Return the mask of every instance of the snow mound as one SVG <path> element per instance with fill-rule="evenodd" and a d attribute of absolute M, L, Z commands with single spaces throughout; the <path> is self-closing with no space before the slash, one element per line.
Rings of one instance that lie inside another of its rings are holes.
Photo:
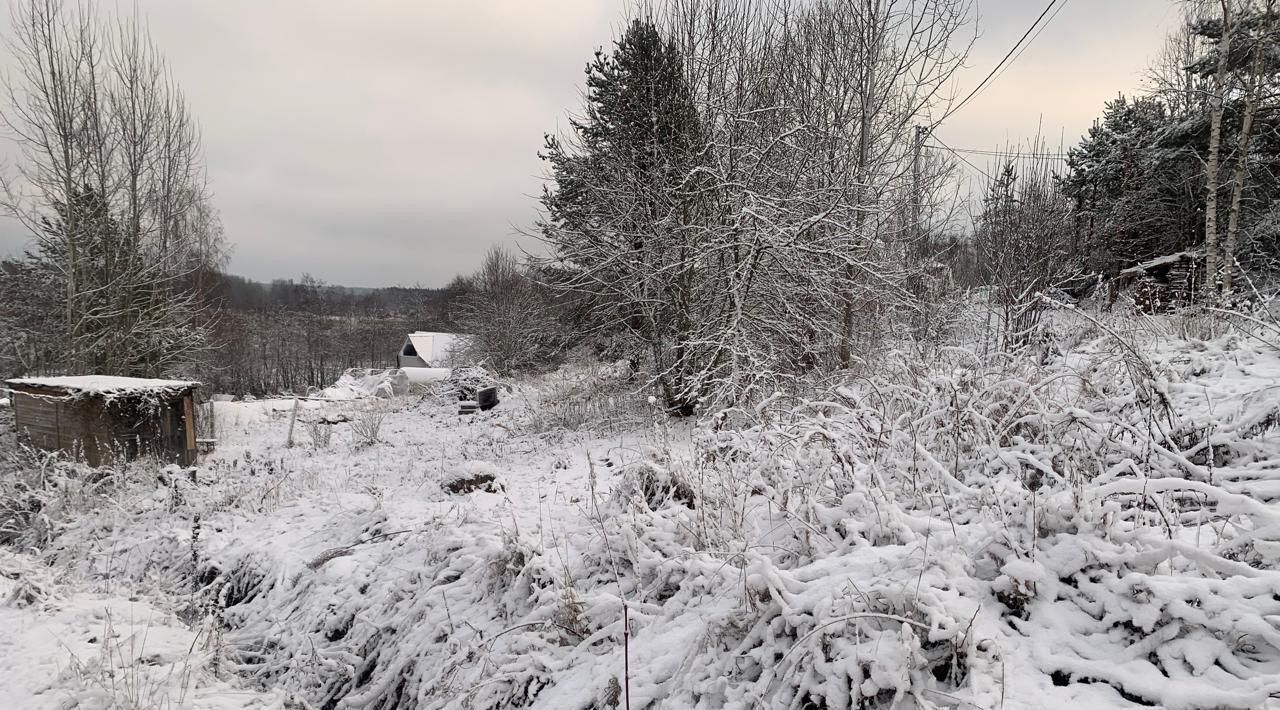
<path fill-rule="evenodd" d="M 498 468 L 491 463 L 483 461 L 469 461 L 461 469 L 444 478 L 441 482 L 442 491 L 455 495 L 478 491 L 497 493 L 504 491 L 504 487 L 500 477 Z"/>
<path fill-rule="evenodd" d="M 321 398 L 336 400 L 350 400 L 374 397 L 384 399 L 405 395 L 409 392 L 411 381 L 410 376 L 400 369 L 372 370 L 356 368 L 347 370 L 332 386 L 318 392 Z"/>

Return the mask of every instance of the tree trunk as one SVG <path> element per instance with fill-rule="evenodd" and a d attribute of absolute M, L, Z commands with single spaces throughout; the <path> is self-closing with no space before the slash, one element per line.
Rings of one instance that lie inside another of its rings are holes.
<path fill-rule="evenodd" d="M 1220 157 L 1224 98 L 1226 87 L 1231 37 L 1230 14 L 1230 0 L 1221 0 L 1223 19 L 1223 33 L 1218 46 L 1218 60 L 1214 78 L 1214 92 L 1211 98 L 1211 122 L 1209 152 L 1206 169 L 1205 261 L 1206 271 L 1204 279 L 1204 300 L 1208 303 L 1215 301 L 1219 292 L 1218 284 L 1219 276 L 1218 232 L 1217 222 Z"/>
<path fill-rule="evenodd" d="M 1232 292 L 1235 258 L 1239 229 L 1239 220 L 1242 195 L 1247 175 L 1249 151 L 1254 122 L 1258 104 L 1259 79 L 1262 69 L 1263 54 L 1261 50 L 1262 43 L 1270 30 L 1272 2 L 1268 2 L 1258 40 L 1253 46 L 1246 91 L 1246 100 L 1238 142 L 1227 231 L 1222 250 L 1222 292 L 1226 297 Z"/>
<path fill-rule="evenodd" d="M 863 81 L 860 90 L 860 113 L 858 138 L 855 195 L 855 239 L 863 241 L 866 219 L 866 198 L 870 181 L 869 166 L 872 112 L 870 103 L 874 99 L 871 95 L 875 83 L 874 64 L 868 59 L 864 68 Z M 839 355 L 841 367 L 848 368 L 852 363 L 852 346 L 854 311 L 853 306 L 853 282 L 855 270 L 851 262 L 853 255 L 849 254 L 850 263 L 845 266 L 845 291 L 843 302 Z M 873 46 L 869 38 L 864 38 L 868 47 Z"/>

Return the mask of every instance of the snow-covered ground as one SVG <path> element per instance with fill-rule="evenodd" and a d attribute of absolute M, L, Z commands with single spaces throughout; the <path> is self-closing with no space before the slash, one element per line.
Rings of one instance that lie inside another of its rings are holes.
<path fill-rule="evenodd" d="M 460 418 L 455 401 L 418 396 L 382 400 L 216 402 L 218 449 L 193 472 L 136 465 L 118 479 L 93 484 L 46 469 L 39 505 L 0 559 L 0 702 L 23 708 L 121 707 L 439 708 L 1264 708 L 1280 704 L 1280 356 L 1274 348 L 1239 334 L 1204 342 L 1160 335 L 1118 338 L 1098 330 L 1046 364 L 950 349 L 924 362 L 894 357 L 834 390 L 803 399 L 788 395 L 696 423 L 671 423 L 623 388 L 553 377 L 519 385 L 494 411 Z"/>
<path fill-rule="evenodd" d="M 59 583 L 30 559 L 0 549 L 0 630 L 0 686 L 3 690 L 0 707 L 17 709 L 72 708 L 111 710 L 190 707 L 211 710 L 283 707 L 283 693 L 245 689 L 212 673 L 212 650 L 207 643 L 208 625 L 189 626 L 167 612 L 142 599 L 109 592 L 80 592 Z"/>

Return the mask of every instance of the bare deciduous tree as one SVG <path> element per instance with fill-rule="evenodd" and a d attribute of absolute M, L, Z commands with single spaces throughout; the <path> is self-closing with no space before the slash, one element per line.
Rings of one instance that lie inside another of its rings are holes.
<path fill-rule="evenodd" d="M 205 348 L 210 317 L 197 280 L 200 273 L 220 267 L 224 257 L 220 226 L 205 189 L 199 134 L 182 95 L 154 44 L 136 18 L 118 17 L 108 24 L 98 17 L 89 3 L 68 7 L 58 0 L 27 0 L 14 8 L 10 44 L 17 68 L 7 87 L 8 106 L 0 114 L 17 141 L 20 153 L 17 174 L 4 177 L 5 209 L 30 229 L 36 245 L 28 260 L 50 274 L 62 296 L 56 325 L 63 349 L 62 368 L 122 374 L 159 374 L 191 360 Z"/>
<path fill-rule="evenodd" d="M 480 270 L 466 281 L 470 293 L 460 303 L 459 326 L 468 336 L 465 355 L 478 364 L 483 364 L 505 374 L 550 363 L 565 347 L 567 340 L 564 327 L 558 318 L 549 290 L 526 271 L 514 254 L 501 247 L 494 247 L 487 254 Z"/>
<path fill-rule="evenodd" d="M 1008 162 L 988 183 L 980 217 L 975 224 L 975 243 L 979 272 L 987 291 L 991 312 L 997 313 L 1000 321 L 985 330 L 999 338 L 999 348 L 1013 350 L 1033 342 L 1043 311 L 1042 294 L 1074 277 L 1070 246 L 1074 230 L 1070 201 L 1062 194 L 1046 159 L 1019 160 L 1018 154 L 1010 153 Z"/>
<path fill-rule="evenodd" d="M 552 139 L 549 150 L 556 187 L 544 202 L 551 215 L 542 233 L 552 252 L 548 260 L 572 274 L 570 289 L 591 294 L 599 302 L 600 327 L 625 327 L 642 342 L 669 410 L 688 414 L 701 401 L 731 402 L 773 391 L 782 381 L 821 364 L 850 365 L 857 349 L 869 347 L 888 332 L 888 324 L 911 309 L 909 253 L 922 236 L 917 211 L 925 188 L 912 175 L 924 125 L 945 102 L 945 90 L 967 52 L 968 3 L 963 0 L 847 0 L 762 4 L 740 0 L 674 0 L 651 23 L 669 43 L 660 62 L 669 71 L 672 54 L 680 58 L 680 79 L 662 79 L 669 105 L 654 108 L 656 115 L 683 117 L 677 129 L 645 137 L 651 152 L 631 155 L 615 150 L 616 142 L 596 143 L 598 93 L 590 93 L 586 115 L 569 137 Z"/>

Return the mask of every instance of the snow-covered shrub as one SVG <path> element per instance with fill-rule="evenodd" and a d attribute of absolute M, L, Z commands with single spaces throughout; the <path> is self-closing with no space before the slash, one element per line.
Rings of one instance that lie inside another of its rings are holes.
<path fill-rule="evenodd" d="M 353 437 L 353 442 L 358 446 L 371 446 L 380 442 L 381 429 L 387 413 L 387 407 L 376 399 L 361 406 L 349 423 Z"/>
<path fill-rule="evenodd" d="M 402 708 L 613 707 L 629 696 L 632 708 L 1067 708 L 1078 707 L 1259 708 L 1280 690 L 1280 488 L 1276 488 L 1280 417 L 1274 394 L 1280 359 L 1254 338 L 1167 342 L 1155 349 L 1131 327 L 1101 322 L 1097 341 L 1050 359 L 941 348 L 927 359 L 902 354 L 817 396 L 782 394 L 710 417 L 694 430 L 692 443 L 646 426 L 647 438 L 542 433 L 511 425 L 529 414 L 513 406 L 482 422 L 426 405 L 388 415 L 382 433 L 389 441 L 436 421 L 448 422 L 411 444 L 346 451 L 226 449 L 193 482 L 180 475 L 128 479 L 52 541 L 46 556 L 83 578 L 189 593 L 194 619 L 212 618 L 221 630 L 219 663 L 248 681 L 295 694 L 314 707 Z M 448 497 L 449 472 L 500 477 L 504 488 Z"/>
<path fill-rule="evenodd" d="M 1259 552 L 1255 541 L 1277 529 L 1280 512 L 1258 499 L 1249 470 L 1261 444 L 1219 435 L 1219 446 L 1243 446 L 1212 471 L 1190 459 L 1205 444 L 1186 437 L 1213 416 L 1199 387 L 1185 384 L 1202 366 L 1182 355 L 1155 364 L 1134 350 L 1086 356 L 1086 367 L 1039 367 L 1025 361 L 938 362 L 926 370 L 904 368 L 891 378 L 835 392 L 827 402 L 804 402 L 781 414 L 767 406 L 738 416 L 756 426 L 709 431 L 706 450 L 714 467 L 749 471 L 736 477 L 774 506 L 789 535 L 769 537 L 775 563 L 803 564 L 810 549 L 819 557 L 842 558 L 841 547 L 861 538 L 872 549 L 908 545 L 927 557 L 973 560 L 971 566 L 942 588 L 930 584 L 925 569 L 917 593 L 964 586 L 966 599 L 995 601 L 1015 632 L 1000 630 L 1008 645 L 1032 649 L 1032 664 L 1057 684 L 1093 683 L 1170 707 L 1254 707 L 1280 684 L 1280 638 L 1274 622 L 1260 620 L 1274 604 L 1248 592 L 1274 566 L 1277 545 Z M 786 585 L 766 584 L 756 597 L 784 599 L 792 619 L 797 608 Z M 1241 421 L 1265 424 L 1273 409 L 1245 401 Z M 937 619 L 951 626 L 965 621 L 952 608 L 932 612 L 931 638 L 937 638 Z M 914 681 L 893 691 L 917 693 L 931 686 Z M 901 649 L 909 658 L 914 649 L 904 633 Z M 816 550 L 814 539 L 828 541 L 828 550 Z"/>
<path fill-rule="evenodd" d="M 332 437 L 332 425 L 322 420 L 314 420 L 306 424 L 308 436 L 313 446 L 320 449 L 327 449 L 330 445 Z"/>
<path fill-rule="evenodd" d="M 1197 340 L 1206 341 L 1213 340 L 1222 336 L 1231 330 L 1230 323 L 1219 315 L 1201 308 L 1186 308 L 1170 318 L 1172 326 L 1181 337 L 1190 340 Z"/>
<path fill-rule="evenodd" d="M 635 380 L 629 364 L 625 360 L 606 365 L 578 361 L 564 366 L 538 380 L 534 388 L 537 393 L 528 416 L 530 427 L 535 431 L 576 431 L 588 429 L 599 432 L 623 431 L 643 425 L 654 417 L 654 409 L 640 392 L 644 382 Z"/>
<path fill-rule="evenodd" d="M 123 476 L 122 471 L 110 468 L 93 469 L 73 461 L 63 454 L 40 451 L 24 444 L 0 455 L 0 545 L 11 545 L 19 549 L 44 549 L 58 534 L 60 529 L 80 513 L 94 508 L 106 500 Z"/>
<path fill-rule="evenodd" d="M 654 461 L 642 461 L 624 468 L 621 478 L 615 485 L 611 494 L 615 500 L 622 500 L 643 502 L 649 509 L 656 510 L 661 509 L 672 503 L 679 504 L 691 509 L 695 508 L 697 495 L 681 471 L 675 471 Z"/>

